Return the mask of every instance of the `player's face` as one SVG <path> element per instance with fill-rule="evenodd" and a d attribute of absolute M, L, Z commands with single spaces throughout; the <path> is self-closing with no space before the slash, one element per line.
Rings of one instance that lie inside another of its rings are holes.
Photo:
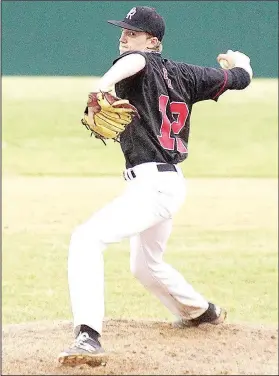
<path fill-rule="evenodd" d="M 151 47 L 151 36 L 145 32 L 134 31 L 126 29 L 122 29 L 121 38 L 120 36 L 119 43 L 119 48 L 120 54 L 121 54 L 128 51 L 143 51 L 147 49 L 147 47 Z"/>

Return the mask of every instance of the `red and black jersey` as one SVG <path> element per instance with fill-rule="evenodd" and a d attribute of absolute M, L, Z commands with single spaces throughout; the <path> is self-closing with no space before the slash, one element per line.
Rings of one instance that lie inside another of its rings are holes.
<path fill-rule="evenodd" d="M 186 64 L 162 58 L 161 54 L 157 52 L 126 52 L 116 59 L 113 63 L 130 53 L 139 53 L 146 58 L 146 66 L 142 71 L 120 82 L 115 85 L 116 95 L 123 99 L 128 99 L 138 110 L 141 119 L 135 118 L 132 122 L 120 136 L 120 142 L 126 163 L 126 169 L 142 163 L 151 162 L 177 164 L 186 159 L 188 155 L 188 143 L 190 128 L 190 119 L 193 104 L 199 101 L 211 99 L 217 101 L 220 95 L 229 89 L 241 90 L 250 84 L 249 74 L 243 68 L 235 68 L 228 70 Z"/>

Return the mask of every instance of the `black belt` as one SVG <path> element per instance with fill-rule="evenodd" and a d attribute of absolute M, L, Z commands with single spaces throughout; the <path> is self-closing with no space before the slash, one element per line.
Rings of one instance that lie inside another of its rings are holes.
<path fill-rule="evenodd" d="M 176 167 L 172 164 L 157 164 L 157 168 L 159 172 L 169 171 L 173 171 L 177 172 Z"/>
<path fill-rule="evenodd" d="M 177 172 L 175 165 L 171 164 L 157 164 L 157 168 L 158 172 L 165 172 L 170 171 Z M 132 177 L 132 178 L 136 178 L 136 175 L 133 169 L 130 169 L 129 171 Z M 123 174 L 123 175 L 126 181 L 126 179 L 124 173 Z"/>

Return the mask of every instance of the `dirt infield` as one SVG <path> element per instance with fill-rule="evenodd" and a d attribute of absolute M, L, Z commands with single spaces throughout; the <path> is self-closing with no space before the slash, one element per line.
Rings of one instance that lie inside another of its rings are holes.
<path fill-rule="evenodd" d="M 106 366 L 91 368 L 86 365 L 75 368 L 62 367 L 57 362 L 57 354 L 70 344 L 73 338 L 72 327 L 70 321 L 40 322 L 21 324 L 7 325 L 2 328 L 3 346 L 3 354 L 2 375 L 187 375 L 278 375 L 278 329 L 258 326 L 226 324 L 218 326 L 204 325 L 198 328 L 176 329 L 168 322 L 121 320 L 105 320 L 102 344 L 110 355 Z"/>

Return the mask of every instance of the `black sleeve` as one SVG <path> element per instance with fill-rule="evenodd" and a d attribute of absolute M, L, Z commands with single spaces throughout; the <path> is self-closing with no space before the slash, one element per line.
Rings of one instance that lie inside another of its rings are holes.
<path fill-rule="evenodd" d="M 217 101 L 221 94 L 228 90 L 241 90 L 248 86 L 250 82 L 250 75 L 242 68 L 235 68 L 227 70 L 216 68 L 196 66 L 197 65 L 180 64 L 181 71 L 189 86 L 189 79 L 192 87 L 191 93 L 192 103 L 209 99 Z"/>
<path fill-rule="evenodd" d="M 231 87 L 228 89 L 235 90 L 241 90 L 245 88 L 250 84 L 251 80 L 249 73 L 244 69 L 242 68 L 236 67 L 234 68 L 229 70 L 229 74 L 232 76 L 232 80 Z"/>

